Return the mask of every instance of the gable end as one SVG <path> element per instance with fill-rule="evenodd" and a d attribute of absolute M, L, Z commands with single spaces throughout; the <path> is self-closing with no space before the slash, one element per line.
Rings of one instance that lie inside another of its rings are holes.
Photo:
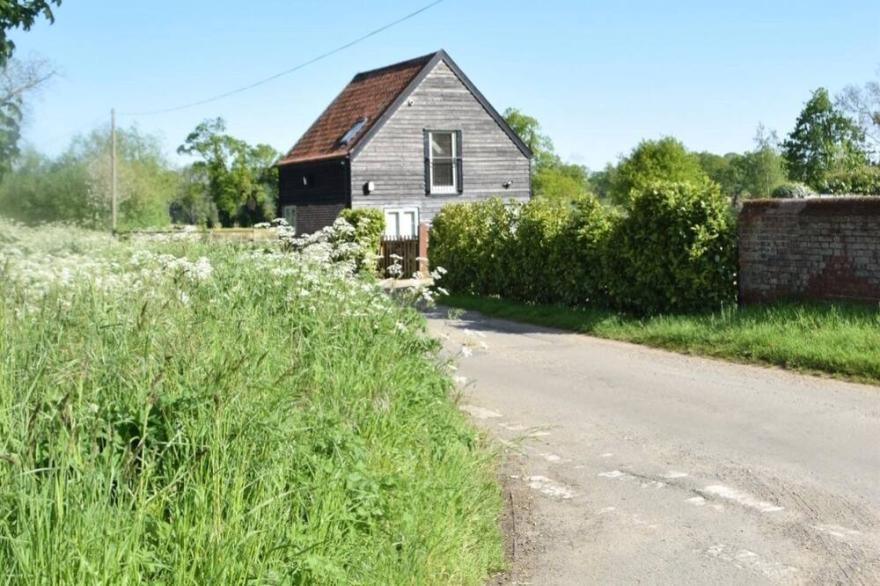
<path fill-rule="evenodd" d="M 372 139 L 376 134 L 407 100 L 415 90 L 440 62 L 444 62 L 516 146 L 525 157 L 529 159 L 533 158 L 533 153 L 529 148 L 464 73 L 445 51 L 441 49 L 435 53 L 408 85 L 386 109 L 379 118 L 359 140 L 350 153 L 350 157 L 354 158 Z"/>

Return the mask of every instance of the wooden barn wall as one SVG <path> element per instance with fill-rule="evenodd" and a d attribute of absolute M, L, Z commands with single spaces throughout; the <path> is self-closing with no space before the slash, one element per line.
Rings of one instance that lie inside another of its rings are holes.
<path fill-rule="evenodd" d="M 349 206 L 349 171 L 346 158 L 284 165 L 279 168 L 279 215 L 282 206 L 297 205 L 297 215 L 296 230 L 298 234 L 306 234 L 314 232 L 326 226 L 331 225 L 342 209 Z M 310 185 L 304 186 L 302 180 L 303 176 L 310 177 Z"/>
<path fill-rule="evenodd" d="M 352 207 L 378 207 L 417 206 L 420 210 L 420 221 L 429 223 L 441 206 L 449 202 L 470 201 L 496 196 L 525 200 L 530 196 L 530 162 L 448 66 L 441 61 L 425 78 L 411 96 L 411 104 L 404 103 L 354 159 L 351 166 Z M 425 195 L 423 129 L 436 130 L 462 130 L 463 181 L 464 193 L 449 195 Z M 364 196 L 363 185 L 369 181 L 375 182 L 375 192 Z M 502 186 L 507 180 L 513 183 L 507 190 Z"/>

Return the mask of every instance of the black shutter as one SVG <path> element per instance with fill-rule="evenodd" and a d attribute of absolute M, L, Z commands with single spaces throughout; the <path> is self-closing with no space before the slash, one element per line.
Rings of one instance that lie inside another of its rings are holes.
<path fill-rule="evenodd" d="M 430 177 L 430 134 L 428 130 L 423 130 L 424 152 L 424 169 L 425 195 L 430 194 L 431 190 Z"/>
<path fill-rule="evenodd" d="M 457 191 L 460 195 L 464 191 L 463 180 L 462 137 L 462 131 L 458 129 L 455 133 L 455 141 L 457 148 L 457 154 L 455 163 L 456 165 L 457 187 Z"/>

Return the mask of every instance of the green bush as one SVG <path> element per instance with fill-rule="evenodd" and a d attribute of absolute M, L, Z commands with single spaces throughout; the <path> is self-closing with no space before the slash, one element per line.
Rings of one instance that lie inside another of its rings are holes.
<path fill-rule="evenodd" d="M 880 195 L 880 167 L 876 166 L 865 166 L 861 168 L 853 171 L 845 171 L 834 173 L 828 176 L 821 187 L 821 191 L 825 193 L 845 195 L 849 194 L 856 195 Z"/>
<path fill-rule="evenodd" d="M 430 240 L 431 265 L 445 268 L 448 272 L 443 278 L 444 287 L 480 295 L 497 295 L 509 285 L 510 278 L 505 269 L 513 266 L 507 257 L 511 250 L 508 244 L 511 237 L 510 228 L 517 211 L 517 205 L 508 206 L 498 198 L 473 203 L 456 203 L 445 206 L 433 221 Z"/>
<path fill-rule="evenodd" d="M 375 208 L 359 208 L 355 209 L 343 209 L 339 216 L 354 227 L 355 231 L 354 235 L 355 241 L 362 245 L 368 250 L 378 253 L 382 236 L 385 229 L 385 223 L 384 214 L 382 210 Z"/>
<path fill-rule="evenodd" d="M 376 208 L 358 208 L 356 209 L 343 209 L 339 216 L 350 224 L 354 229 L 352 237 L 354 243 L 359 244 L 363 252 L 359 253 L 356 262 L 359 269 L 367 262 L 366 255 L 379 253 L 381 238 L 385 229 L 384 211 Z"/>
<path fill-rule="evenodd" d="M 506 205 L 499 199 L 444 207 L 434 220 L 431 237 L 431 262 L 448 270 L 442 285 L 452 292 L 496 296 L 525 302 L 579 306 L 594 302 L 640 313 L 704 310 L 735 300 L 735 230 L 731 212 L 714 184 L 659 183 L 635 195 L 625 214 L 607 210 L 592 196 L 570 202 L 537 198 L 524 204 L 512 202 Z"/>
<path fill-rule="evenodd" d="M 607 244 L 606 275 L 610 298 L 614 306 L 630 311 L 646 314 L 699 311 L 715 308 L 736 300 L 736 284 L 735 223 L 730 209 L 715 184 L 656 183 L 637 195 L 630 204 L 627 215 L 615 224 Z"/>
<path fill-rule="evenodd" d="M 800 183 L 785 183 L 774 188 L 771 193 L 771 198 L 784 199 L 800 199 L 816 194 L 811 188 L 804 184 Z"/>

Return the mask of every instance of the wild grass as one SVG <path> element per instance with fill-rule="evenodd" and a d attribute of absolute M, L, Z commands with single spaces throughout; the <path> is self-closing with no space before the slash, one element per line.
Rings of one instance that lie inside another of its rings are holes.
<path fill-rule="evenodd" d="M 595 307 L 576 309 L 554 306 L 524 304 L 495 298 L 452 295 L 442 298 L 442 303 L 459 308 L 478 311 L 487 315 L 569 330 L 600 337 L 625 341 L 678 351 L 739 361 L 774 365 L 796 370 L 826 374 L 859 381 L 880 383 L 880 309 L 875 305 L 840 304 L 778 304 L 726 309 L 715 313 L 691 315 L 666 315 L 648 318 L 638 318 Z"/>
<path fill-rule="evenodd" d="M 453 386 L 418 313 L 395 304 L 369 283 L 290 253 L 185 242 L 119 244 L 95 237 L 42 241 L 39 231 L 24 236 L 6 227 L 0 265 L 0 584 L 478 584 L 503 561 L 498 522 L 500 500 L 491 457 L 454 406 Z M 91 258 L 85 272 L 76 269 Z"/>

